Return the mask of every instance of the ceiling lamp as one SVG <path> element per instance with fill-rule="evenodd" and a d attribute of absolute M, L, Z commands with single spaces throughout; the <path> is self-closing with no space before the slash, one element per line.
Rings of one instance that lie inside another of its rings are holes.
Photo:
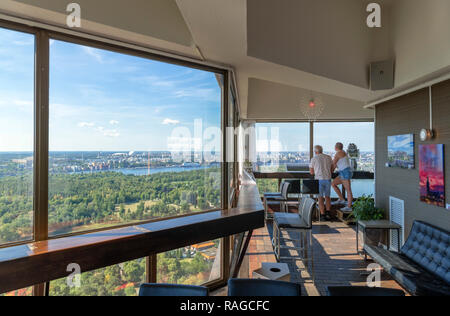
<path fill-rule="evenodd" d="M 316 96 L 312 96 L 308 97 L 307 96 L 303 96 L 300 101 L 300 109 L 302 113 L 308 120 L 312 121 L 318 119 L 321 115 L 324 109 L 324 104 L 321 97 Z"/>

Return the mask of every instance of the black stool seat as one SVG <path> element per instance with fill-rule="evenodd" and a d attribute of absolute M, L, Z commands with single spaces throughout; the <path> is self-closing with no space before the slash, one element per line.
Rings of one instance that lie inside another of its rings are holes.
<path fill-rule="evenodd" d="M 184 285 L 170 284 L 142 284 L 140 288 L 139 296 L 174 296 L 187 297 L 194 296 L 192 297 L 201 296 L 208 296 L 208 288 L 201 286 Z"/>
<path fill-rule="evenodd" d="M 269 280 L 259 279 L 230 279 L 228 283 L 228 296 L 255 297 L 285 296 L 301 296 L 301 288 L 299 284 L 286 282 Z"/>
<path fill-rule="evenodd" d="M 279 228 L 290 229 L 309 229 L 310 225 L 303 220 L 298 214 L 282 213 L 275 213 L 274 216 L 274 220 Z"/>

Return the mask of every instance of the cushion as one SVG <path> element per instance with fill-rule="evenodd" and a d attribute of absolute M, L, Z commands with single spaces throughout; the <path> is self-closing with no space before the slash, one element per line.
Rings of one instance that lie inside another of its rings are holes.
<path fill-rule="evenodd" d="M 279 228 L 292 229 L 309 229 L 312 227 L 306 223 L 298 214 L 282 213 L 275 213 L 274 216 L 274 221 Z"/>
<path fill-rule="evenodd" d="M 416 221 L 414 224 L 408 240 L 402 248 L 401 253 L 424 269 L 440 278 L 450 285 L 450 233 L 420 221 Z"/>
<path fill-rule="evenodd" d="M 393 252 L 380 247 L 365 245 L 364 249 L 370 257 L 371 257 L 382 266 L 384 270 L 388 273 L 411 294 L 417 296 L 446 295 L 450 295 L 450 288 L 445 281 L 432 274 L 404 255 Z"/>

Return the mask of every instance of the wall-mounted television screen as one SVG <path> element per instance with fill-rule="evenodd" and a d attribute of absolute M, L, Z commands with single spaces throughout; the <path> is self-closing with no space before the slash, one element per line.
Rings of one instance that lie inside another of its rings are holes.
<path fill-rule="evenodd" d="M 415 168 L 414 134 L 407 134 L 405 135 L 388 136 L 388 162 L 391 167 L 395 167 L 402 168 L 411 169 Z"/>

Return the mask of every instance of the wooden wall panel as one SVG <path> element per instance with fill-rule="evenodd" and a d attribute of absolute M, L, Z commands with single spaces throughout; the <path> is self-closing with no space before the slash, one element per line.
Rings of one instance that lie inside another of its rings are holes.
<path fill-rule="evenodd" d="M 428 128 L 430 119 L 429 110 L 429 96 L 428 89 L 423 89 L 418 91 L 378 105 L 376 111 L 376 191 L 377 206 L 385 208 L 387 212 L 389 208 L 389 196 L 393 196 L 405 201 L 405 213 L 406 237 L 408 236 L 414 220 L 422 220 L 450 231 L 450 212 L 444 208 L 428 205 L 420 201 L 419 186 L 419 166 L 418 147 L 421 142 L 419 138 L 419 133 L 422 128 Z M 437 137 L 429 143 L 445 144 L 446 166 L 446 187 L 447 203 L 450 203 L 450 186 L 448 182 L 450 175 L 450 80 L 433 86 L 433 114 L 434 128 L 437 133 Z M 407 134 L 412 132 L 415 136 L 416 148 L 415 152 L 416 160 L 416 170 L 411 170 L 384 167 L 387 161 L 387 137 L 392 135 Z"/>

